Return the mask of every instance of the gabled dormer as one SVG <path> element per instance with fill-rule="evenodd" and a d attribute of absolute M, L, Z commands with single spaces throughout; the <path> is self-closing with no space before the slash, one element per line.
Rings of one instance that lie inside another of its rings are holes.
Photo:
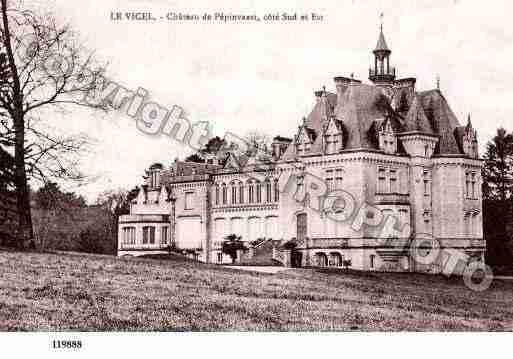
<path fill-rule="evenodd" d="M 473 127 L 470 118 L 469 114 L 467 124 L 463 132 L 462 141 L 462 147 L 464 154 L 471 158 L 478 158 L 479 154 L 478 153 L 478 149 L 477 132 Z"/>
<path fill-rule="evenodd" d="M 163 185 L 162 187 L 161 185 L 161 190 L 158 199 L 158 203 L 160 204 L 164 204 L 168 201 L 169 195 L 165 185 Z"/>
<path fill-rule="evenodd" d="M 303 124 L 299 127 L 298 132 L 295 143 L 296 149 L 296 156 L 302 156 L 310 153 L 311 149 L 316 137 L 314 130 L 307 127 L 305 118 L 303 118 Z"/>
<path fill-rule="evenodd" d="M 225 162 L 225 164 L 223 168 L 224 171 L 230 171 L 230 172 L 234 171 L 238 171 L 242 168 L 241 167 L 235 156 L 232 152 L 229 152 Z"/>
<path fill-rule="evenodd" d="M 139 192 L 136 199 L 136 204 L 140 205 L 142 204 L 146 204 L 147 202 L 147 196 L 145 188 L 145 186 L 143 186 L 139 191 Z"/>
<path fill-rule="evenodd" d="M 325 125 L 323 133 L 324 147 L 324 153 L 328 154 L 332 154 L 340 152 L 343 148 L 343 137 L 342 122 L 338 120 L 334 117 L 328 119 Z"/>
<path fill-rule="evenodd" d="M 397 152 L 397 139 L 396 134 L 393 127 L 390 119 L 386 118 L 381 124 L 378 129 L 378 138 L 379 148 L 383 151 L 388 154 L 393 154 Z"/>

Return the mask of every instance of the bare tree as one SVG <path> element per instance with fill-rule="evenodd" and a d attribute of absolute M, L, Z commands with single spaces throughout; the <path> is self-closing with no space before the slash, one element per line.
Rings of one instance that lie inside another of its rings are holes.
<path fill-rule="evenodd" d="M 29 194 L 29 180 L 33 179 L 45 182 L 49 179 L 79 179 L 84 178 L 78 169 L 79 152 L 88 141 L 85 135 L 72 136 L 57 134 L 49 124 L 57 111 L 63 111 L 70 105 L 74 105 L 97 109 L 106 109 L 106 104 L 88 103 L 85 97 L 97 87 L 102 78 L 103 68 L 94 61 L 93 54 L 85 49 L 69 26 L 60 24 L 51 14 L 38 14 L 22 7 L 22 2 L 1 0 L 0 39 L 0 138 L 4 146 L 13 147 L 14 157 L 14 184 L 17 195 L 18 229 L 18 246 L 23 247 L 32 241 L 33 233 Z"/>

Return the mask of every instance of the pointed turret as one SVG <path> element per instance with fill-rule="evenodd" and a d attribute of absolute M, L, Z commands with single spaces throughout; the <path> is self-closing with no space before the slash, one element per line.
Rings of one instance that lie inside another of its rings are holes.
<path fill-rule="evenodd" d="M 391 52 L 388 47 L 383 33 L 383 29 L 381 25 L 380 29 L 380 33 L 376 47 L 374 51 L 373 50 L 374 53 L 379 52 L 387 52 L 391 53 Z"/>
<path fill-rule="evenodd" d="M 479 156 L 478 150 L 477 131 L 473 128 L 470 117 L 470 113 L 468 116 L 467 124 L 462 130 L 456 129 L 456 136 L 459 137 L 461 136 L 461 142 L 463 153 L 471 158 L 478 158 Z M 460 136 L 458 132 L 462 134 Z"/>

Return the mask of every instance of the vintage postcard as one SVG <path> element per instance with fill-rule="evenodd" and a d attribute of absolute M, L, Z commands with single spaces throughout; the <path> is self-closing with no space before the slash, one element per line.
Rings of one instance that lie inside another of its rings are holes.
<path fill-rule="evenodd" d="M 455 356 L 487 356 L 486 345 L 475 347 L 476 336 L 461 338 L 461 332 L 485 332 L 486 341 L 497 340 L 490 332 L 513 331 L 513 27 L 509 2 L 328 0 L 308 1 L 59 0 L 0 0 L 0 342 L 8 353 L 115 355 L 128 357 L 171 352 L 176 356 L 357 356 L 365 346 L 367 355 L 421 356 L 459 344 Z M 414 354 L 428 339 L 427 333 L 405 342 L 409 332 L 456 332 L 430 337 L 430 350 Z"/>

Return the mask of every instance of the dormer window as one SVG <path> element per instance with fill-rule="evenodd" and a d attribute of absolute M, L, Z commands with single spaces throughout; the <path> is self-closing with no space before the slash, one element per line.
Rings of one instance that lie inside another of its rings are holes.
<path fill-rule="evenodd" d="M 469 114 L 468 122 L 464 129 L 462 139 L 462 143 L 463 151 L 465 155 L 471 158 L 478 158 L 479 155 L 478 150 L 477 131 L 474 129 L 470 120 L 470 116 Z"/>
<path fill-rule="evenodd" d="M 325 149 L 325 153 L 328 154 L 338 153 L 342 148 L 343 135 L 340 129 L 340 124 L 337 119 L 331 118 L 327 124 L 324 135 Z"/>
<path fill-rule="evenodd" d="M 313 135 L 313 131 L 305 126 L 306 119 L 304 119 L 303 125 L 299 127 L 299 131 L 295 141 L 296 151 L 296 155 L 301 156 L 306 154 L 311 151 L 311 146 L 316 137 Z"/>
<path fill-rule="evenodd" d="M 297 146 L 297 154 L 300 156 L 304 155 L 310 151 L 311 147 L 311 143 L 307 142 L 303 142 L 305 143 L 298 143 Z"/>
<path fill-rule="evenodd" d="M 475 133 L 476 132 L 472 129 L 467 129 L 467 131 L 463 137 L 462 141 L 464 154 L 472 158 L 477 158 L 478 156 L 477 145 L 477 141 Z"/>
<path fill-rule="evenodd" d="M 378 132 L 379 142 L 379 146 L 381 150 L 388 154 L 393 154 L 397 152 L 397 139 L 390 120 L 388 118 L 380 127 Z"/>

